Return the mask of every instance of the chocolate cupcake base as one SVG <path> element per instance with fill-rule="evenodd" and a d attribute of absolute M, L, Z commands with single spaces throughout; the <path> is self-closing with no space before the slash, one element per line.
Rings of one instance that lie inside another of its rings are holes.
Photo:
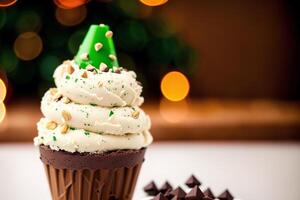
<path fill-rule="evenodd" d="M 101 154 L 92 154 L 70 153 L 63 151 L 54 151 L 46 146 L 40 146 L 41 159 L 44 165 L 48 180 L 52 197 L 53 200 L 128 200 L 132 199 L 133 193 L 143 160 L 144 160 L 145 148 L 138 150 L 122 150 L 109 152 Z"/>

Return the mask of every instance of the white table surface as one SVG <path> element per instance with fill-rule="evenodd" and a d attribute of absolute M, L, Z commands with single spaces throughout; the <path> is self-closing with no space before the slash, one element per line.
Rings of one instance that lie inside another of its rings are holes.
<path fill-rule="evenodd" d="M 135 199 L 139 199 L 144 196 L 142 188 L 145 184 L 154 179 L 160 185 L 167 179 L 173 184 L 182 184 L 192 172 L 198 177 L 203 184 L 203 187 L 210 186 L 216 194 L 228 187 L 236 197 L 245 200 L 300 200 L 300 145 L 295 143 L 183 143 L 158 143 L 152 145 L 148 150 L 143 168 L 136 188 Z M 37 149 L 30 144 L 0 144 L 0 199 L 7 200 L 50 200 L 50 196 L 45 175 L 39 157 Z"/>

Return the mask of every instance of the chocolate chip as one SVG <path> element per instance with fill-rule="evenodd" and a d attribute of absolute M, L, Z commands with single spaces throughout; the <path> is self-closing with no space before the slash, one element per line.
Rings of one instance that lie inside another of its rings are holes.
<path fill-rule="evenodd" d="M 159 191 L 164 194 L 167 192 L 165 191 L 172 190 L 173 189 L 169 182 L 167 180 L 160 189 Z"/>
<path fill-rule="evenodd" d="M 220 200 L 233 200 L 234 198 L 228 190 L 227 189 L 222 193 L 218 196 L 218 199 Z"/>
<path fill-rule="evenodd" d="M 172 191 L 172 189 L 168 189 L 165 193 L 164 195 L 167 199 L 171 199 L 175 196 L 171 193 Z"/>
<path fill-rule="evenodd" d="M 208 188 L 203 192 L 206 197 L 210 197 L 210 198 L 214 199 L 215 197 L 211 190 L 209 189 L 211 188 Z"/>
<path fill-rule="evenodd" d="M 195 186 L 200 186 L 201 184 L 198 180 L 194 175 L 191 175 L 190 177 L 185 183 L 188 187 L 193 188 Z"/>
<path fill-rule="evenodd" d="M 155 183 L 153 182 L 155 181 L 151 181 L 149 184 L 144 187 L 144 191 L 150 196 L 153 196 L 158 194 L 159 192 Z"/>
<path fill-rule="evenodd" d="M 152 200 L 169 200 L 161 193 L 159 193 L 159 194 L 155 196 Z"/>
<path fill-rule="evenodd" d="M 175 196 L 170 200 L 184 200 L 184 196 L 183 198 L 177 197 L 179 196 Z"/>
<path fill-rule="evenodd" d="M 201 200 L 204 196 L 204 195 L 201 190 L 200 190 L 198 186 L 194 186 L 192 190 L 188 193 L 186 194 L 185 199 L 188 200 Z"/>
<path fill-rule="evenodd" d="M 213 198 L 207 197 L 203 197 L 202 200 L 215 200 Z"/>
<path fill-rule="evenodd" d="M 171 193 L 174 197 L 177 196 L 177 198 L 184 198 L 186 194 L 182 189 L 181 187 L 177 187 L 176 189 L 170 192 L 170 195 Z"/>

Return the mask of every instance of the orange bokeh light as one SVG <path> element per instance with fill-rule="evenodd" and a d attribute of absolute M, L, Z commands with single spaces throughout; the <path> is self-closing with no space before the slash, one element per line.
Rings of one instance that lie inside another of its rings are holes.
<path fill-rule="evenodd" d="M 6 97 L 7 91 L 5 83 L 4 84 L 3 80 L 0 79 L 0 102 L 4 101 L 5 97 Z"/>
<path fill-rule="evenodd" d="M 0 1 L 0 7 L 7 7 L 12 5 L 16 3 L 18 1 L 16 0 L 4 0 Z"/>
<path fill-rule="evenodd" d="M 140 0 L 142 3 L 148 6 L 159 6 L 166 3 L 168 0 Z"/>
<path fill-rule="evenodd" d="M 71 9 L 65 9 L 58 7 L 56 10 L 55 14 L 57 21 L 63 25 L 68 26 L 72 26 L 76 25 L 80 23 L 85 19 L 87 14 L 87 10 L 85 6 L 81 6 Z"/>
<path fill-rule="evenodd" d="M 89 1 L 87 0 L 54 0 L 54 3 L 59 7 L 65 9 L 70 9 L 78 7 L 83 5 Z"/>
<path fill-rule="evenodd" d="M 189 93 L 190 85 L 188 80 L 185 75 L 180 72 L 174 71 L 167 73 L 163 78 L 161 82 L 161 89 L 162 93 L 165 97 L 171 101 L 180 101 L 184 99 L 188 94 Z"/>
<path fill-rule="evenodd" d="M 3 102 L 0 102 L 0 124 L 2 122 L 6 114 L 6 110 L 5 106 Z"/>
<path fill-rule="evenodd" d="M 15 55 L 16 53 L 17 57 L 23 60 L 31 60 L 35 58 L 41 53 L 43 46 L 40 36 L 33 32 L 26 32 L 21 34 L 20 34 L 16 40 L 15 39 L 14 47 Z"/>

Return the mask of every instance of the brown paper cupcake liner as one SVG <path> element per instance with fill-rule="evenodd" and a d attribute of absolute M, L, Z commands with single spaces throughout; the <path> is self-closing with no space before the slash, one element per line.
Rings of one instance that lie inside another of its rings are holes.
<path fill-rule="evenodd" d="M 45 146 L 40 146 L 41 160 L 43 161 L 49 184 L 52 197 L 53 200 L 131 200 L 133 195 L 138 176 L 144 159 L 143 160 L 145 149 L 137 150 L 124 150 L 95 155 L 96 154 L 73 154 L 62 151 L 54 151 Z M 74 164 L 73 169 L 70 164 L 70 163 Z M 65 162 L 66 167 L 63 166 Z M 97 162 L 99 167 L 97 168 Z"/>
<path fill-rule="evenodd" d="M 132 199 L 133 194 L 134 190 L 137 180 L 140 169 L 142 164 L 137 164 L 136 166 L 129 168 L 108 169 L 92 170 L 85 169 L 83 170 L 57 169 L 50 165 L 44 164 L 45 169 L 49 183 L 51 194 L 53 200 L 112 200 L 116 199 L 121 200 L 128 200 Z"/>

